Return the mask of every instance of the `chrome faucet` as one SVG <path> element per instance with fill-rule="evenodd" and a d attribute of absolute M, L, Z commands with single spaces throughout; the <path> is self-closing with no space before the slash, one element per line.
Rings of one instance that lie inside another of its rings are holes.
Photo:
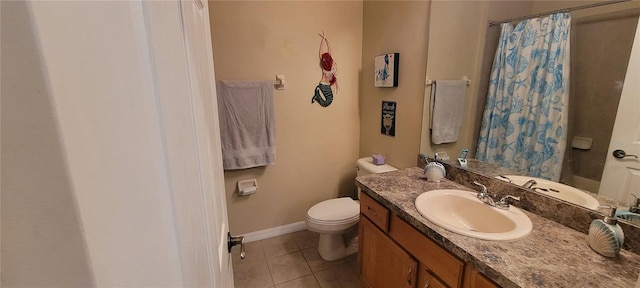
<path fill-rule="evenodd" d="M 509 209 L 510 205 L 507 200 L 510 199 L 516 200 L 519 201 L 520 199 L 520 197 L 516 197 L 511 195 L 507 195 L 503 197 L 497 202 L 496 203 L 495 207 L 500 209 L 507 210 Z"/>
<path fill-rule="evenodd" d="M 508 210 L 510 205 L 507 200 L 512 199 L 519 201 L 521 198 L 510 195 L 504 196 L 500 200 L 496 202 L 491 194 L 487 192 L 486 186 L 476 181 L 472 182 L 476 185 L 481 186 L 482 190 L 477 193 L 476 197 L 482 202 L 488 205 L 499 209 Z"/>
<path fill-rule="evenodd" d="M 486 186 L 476 181 L 472 182 L 476 185 L 480 186 L 482 189 L 481 191 L 477 193 L 476 197 L 482 202 L 491 206 L 495 207 L 495 202 L 493 198 L 487 191 L 487 190 Z"/>
<path fill-rule="evenodd" d="M 522 187 L 531 189 L 533 186 L 537 185 L 537 182 L 534 180 L 532 179 L 528 181 L 522 185 Z"/>
<path fill-rule="evenodd" d="M 513 182 L 511 179 L 506 176 L 502 175 L 498 175 L 498 177 L 505 179 L 510 183 L 514 183 Z"/>

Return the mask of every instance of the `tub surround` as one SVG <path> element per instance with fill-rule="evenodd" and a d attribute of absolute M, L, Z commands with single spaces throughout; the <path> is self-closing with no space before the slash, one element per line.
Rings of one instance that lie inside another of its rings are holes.
<path fill-rule="evenodd" d="M 584 234 L 588 234 L 589 226 L 593 219 L 602 219 L 605 214 L 592 210 L 567 202 L 547 196 L 495 178 L 493 177 L 504 172 L 494 166 L 478 161 L 470 161 L 468 168 L 473 168 L 472 171 L 461 167 L 457 164 L 453 164 L 445 162 L 440 162 L 445 166 L 447 173 L 445 178 L 477 192 L 477 186 L 472 183 L 477 181 L 487 186 L 489 192 L 500 197 L 511 195 L 522 198 L 521 200 L 512 204 L 515 206 L 568 227 Z M 618 221 L 625 234 L 625 240 L 623 249 L 636 253 L 640 253 L 640 227 L 632 225 L 624 221 Z M 418 154 L 417 161 L 418 167 L 425 167 L 426 163 L 422 157 Z M 601 202 L 601 204 L 616 205 L 611 203 Z M 626 208 L 621 205 L 620 209 Z"/>
<path fill-rule="evenodd" d="M 430 222 L 420 215 L 415 207 L 414 202 L 418 195 L 431 190 L 440 189 L 448 189 L 475 190 L 447 179 L 443 179 L 438 183 L 427 181 L 421 168 L 415 167 L 397 171 L 356 177 L 356 184 L 368 195 L 442 247 L 464 261 L 474 264 L 480 273 L 503 287 L 634 287 L 638 278 L 640 263 L 640 256 L 624 249 L 618 258 L 610 259 L 599 255 L 590 248 L 586 240 L 587 235 L 571 229 L 553 221 L 526 211 L 533 224 L 533 231 L 528 237 L 514 241 L 489 241 L 472 238 L 453 233 Z M 462 173 L 457 173 L 458 177 L 463 177 Z M 522 199 L 527 203 L 531 199 Z"/>

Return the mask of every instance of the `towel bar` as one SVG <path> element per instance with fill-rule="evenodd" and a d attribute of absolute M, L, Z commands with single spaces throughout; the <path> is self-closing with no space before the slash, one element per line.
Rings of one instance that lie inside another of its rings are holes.
<path fill-rule="evenodd" d="M 425 80 L 425 86 L 430 86 L 432 85 L 434 80 L 429 79 L 428 75 Z M 471 83 L 471 80 L 466 76 L 462 76 L 462 78 L 461 80 L 466 82 L 466 84 L 468 87 Z"/>
<path fill-rule="evenodd" d="M 276 79 L 274 82 L 274 87 L 278 90 L 284 90 L 285 88 L 285 84 L 286 80 L 285 79 L 285 75 L 278 74 L 277 76 L 276 74 Z"/>

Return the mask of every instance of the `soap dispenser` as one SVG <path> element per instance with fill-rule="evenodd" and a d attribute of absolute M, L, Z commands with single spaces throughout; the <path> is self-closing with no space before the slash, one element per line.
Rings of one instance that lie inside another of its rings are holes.
<path fill-rule="evenodd" d="M 422 154 L 422 155 L 427 164 L 424 169 L 424 173 L 428 181 L 435 182 L 440 182 L 440 180 L 446 176 L 446 171 L 444 166 L 440 163 L 438 163 L 438 155 L 439 154 L 435 153 L 434 160 L 434 162 L 429 162 L 427 156 L 428 155 Z"/>
<path fill-rule="evenodd" d="M 609 210 L 603 220 L 599 219 L 593 220 L 590 226 L 587 239 L 590 246 L 593 250 L 602 255 L 608 257 L 616 257 L 622 247 L 624 240 L 624 234 L 622 228 L 617 224 L 617 220 L 615 217 L 616 211 L 616 207 L 606 206 L 599 206 L 599 208 L 608 208 Z"/>

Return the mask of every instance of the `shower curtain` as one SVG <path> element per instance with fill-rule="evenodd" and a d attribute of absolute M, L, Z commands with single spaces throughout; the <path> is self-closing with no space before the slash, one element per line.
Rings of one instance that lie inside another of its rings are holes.
<path fill-rule="evenodd" d="M 570 46 L 570 29 L 571 17 L 569 13 L 555 13 L 547 17 L 524 20 L 514 28 L 509 22 L 501 25 L 501 34 L 492 69 L 488 94 L 479 136 L 476 157 L 480 160 L 499 165 L 532 176 L 559 181 L 566 142 L 569 88 Z"/>

